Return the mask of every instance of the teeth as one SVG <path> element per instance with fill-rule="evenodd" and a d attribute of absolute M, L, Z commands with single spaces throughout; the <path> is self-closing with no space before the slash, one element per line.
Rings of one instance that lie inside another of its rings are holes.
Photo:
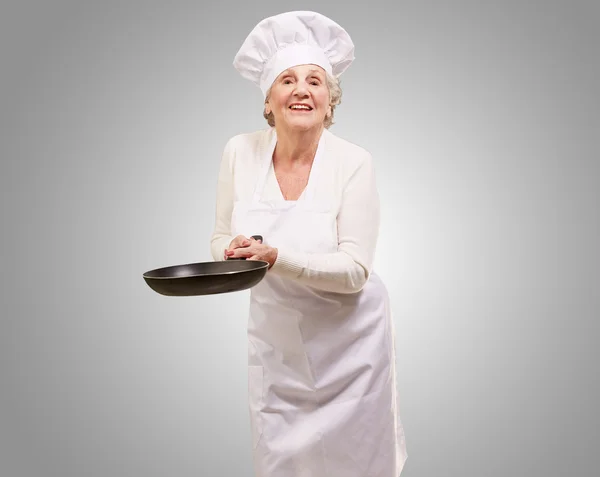
<path fill-rule="evenodd" d="M 307 106 L 301 105 L 295 105 L 291 106 L 291 109 L 302 109 L 309 110 L 311 109 Z"/>

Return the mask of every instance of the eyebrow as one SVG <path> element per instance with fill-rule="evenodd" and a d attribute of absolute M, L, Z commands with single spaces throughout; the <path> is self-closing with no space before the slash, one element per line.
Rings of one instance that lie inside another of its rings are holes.
<path fill-rule="evenodd" d="M 312 69 L 308 71 L 307 76 L 308 77 L 312 76 L 316 76 L 318 79 L 322 79 L 321 77 L 323 74 L 320 70 L 316 69 Z M 289 76 L 297 76 L 293 71 L 288 69 L 284 71 L 281 75 L 282 79 Z"/>

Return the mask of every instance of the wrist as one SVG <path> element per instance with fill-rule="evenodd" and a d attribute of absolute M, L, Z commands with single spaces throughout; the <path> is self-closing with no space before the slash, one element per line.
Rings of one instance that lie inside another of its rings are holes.
<path fill-rule="evenodd" d="M 277 259 L 278 255 L 278 249 L 273 247 L 271 247 L 269 258 L 268 263 L 269 261 L 269 265 L 268 269 L 270 269 L 275 263 Z"/>

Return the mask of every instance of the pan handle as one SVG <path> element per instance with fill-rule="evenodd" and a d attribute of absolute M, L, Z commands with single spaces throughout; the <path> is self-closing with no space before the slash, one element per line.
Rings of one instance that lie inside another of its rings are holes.
<path fill-rule="evenodd" d="M 262 235 L 253 235 L 250 237 L 256 240 L 260 240 L 262 243 L 263 239 Z M 227 260 L 246 260 L 246 258 L 244 257 L 241 257 L 237 258 L 227 258 Z"/>

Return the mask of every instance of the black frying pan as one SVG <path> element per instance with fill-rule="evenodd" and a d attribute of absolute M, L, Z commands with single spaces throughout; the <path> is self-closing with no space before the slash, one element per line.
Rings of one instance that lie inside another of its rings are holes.
<path fill-rule="evenodd" d="M 143 274 L 144 279 L 151 289 L 160 294 L 168 296 L 198 296 L 234 292 L 244 290 L 252 287 L 259 283 L 266 275 L 269 263 L 265 261 L 248 261 L 243 258 L 220 261 L 195 263 L 171 266 L 148 271 Z M 255 234 L 252 238 L 262 241 L 262 236 Z"/>

